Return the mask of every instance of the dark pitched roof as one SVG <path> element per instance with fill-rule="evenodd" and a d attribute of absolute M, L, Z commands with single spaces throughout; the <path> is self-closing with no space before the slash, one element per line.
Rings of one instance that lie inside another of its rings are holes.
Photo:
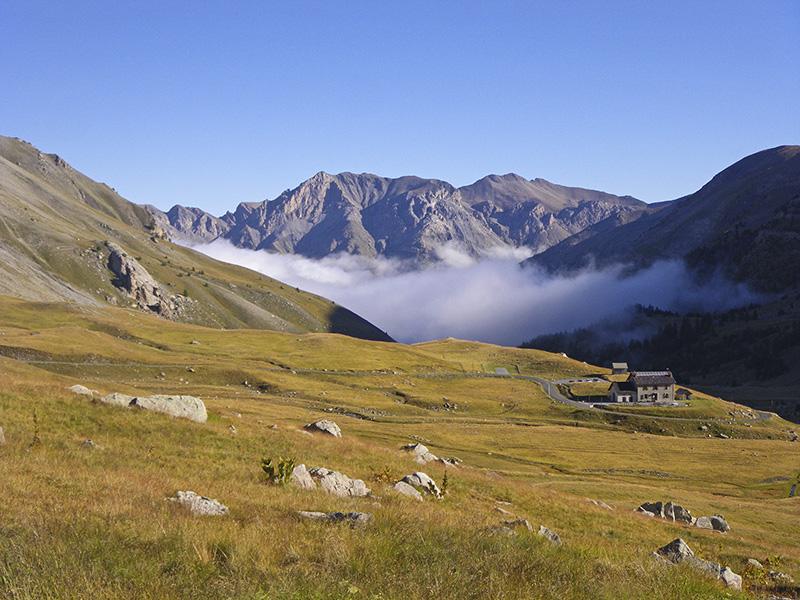
<path fill-rule="evenodd" d="M 622 382 L 614 382 L 613 386 L 616 385 L 619 391 L 626 392 L 631 392 L 635 391 L 635 387 L 631 381 L 627 380 Z"/>
<path fill-rule="evenodd" d="M 676 382 L 671 372 L 669 371 L 639 371 L 631 374 L 628 380 L 637 386 L 645 385 L 652 386 L 657 386 L 674 385 Z"/>

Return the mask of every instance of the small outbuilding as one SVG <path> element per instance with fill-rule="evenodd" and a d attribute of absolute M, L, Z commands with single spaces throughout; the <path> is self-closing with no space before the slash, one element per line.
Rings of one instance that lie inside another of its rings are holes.
<path fill-rule="evenodd" d="M 692 395 L 691 391 L 685 388 L 678 388 L 675 392 L 675 396 L 676 400 L 687 400 L 691 399 Z"/>
<path fill-rule="evenodd" d="M 629 370 L 627 362 L 612 362 L 612 374 L 627 374 Z"/>

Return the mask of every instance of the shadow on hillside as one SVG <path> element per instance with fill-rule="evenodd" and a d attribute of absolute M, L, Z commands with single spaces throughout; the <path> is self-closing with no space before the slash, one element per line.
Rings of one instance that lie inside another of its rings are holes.
<path fill-rule="evenodd" d="M 330 322 L 329 331 L 332 333 L 337 333 L 366 340 L 374 341 L 395 342 L 388 334 L 355 313 L 341 306 L 335 306 L 329 317 Z"/>

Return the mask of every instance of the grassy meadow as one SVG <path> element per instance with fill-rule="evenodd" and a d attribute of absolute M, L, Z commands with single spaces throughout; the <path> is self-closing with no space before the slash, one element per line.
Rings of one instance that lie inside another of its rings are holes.
<path fill-rule="evenodd" d="M 174 323 L 129 310 L 34 304 L 0 297 L 0 421 L 7 443 L 0 447 L 0 599 L 219 598 L 242 599 L 323 598 L 743 598 L 774 593 L 797 597 L 800 589 L 768 583 L 744 567 L 754 557 L 800 579 L 800 498 L 787 498 L 789 484 L 800 473 L 800 445 L 787 441 L 793 425 L 777 417 L 753 419 L 741 407 L 701 393 L 677 412 L 586 410 L 552 402 L 537 383 L 514 375 L 552 379 L 608 372 L 559 355 L 452 340 L 413 345 L 361 341 L 333 334 L 290 334 L 241 329 L 225 331 Z M 350 500 L 263 482 L 260 458 L 280 456 L 311 466 L 325 466 L 365 480 L 374 496 Z M 204 399 L 210 415 L 205 424 L 98 404 L 66 390 L 76 382 L 101 392 L 192 394 Z M 390 485 L 411 471 L 424 470 L 442 485 L 443 464 L 417 465 L 399 446 L 420 440 L 437 456 L 458 457 L 464 463 L 447 469 L 447 493 L 444 500 L 417 502 L 394 493 Z M 745 577 L 745 591 L 733 592 L 685 567 L 664 567 L 650 553 L 680 536 L 702 557 L 727 565 Z M 722 513 L 733 528 L 727 535 L 652 519 L 632 512 L 643 501 L 674 500 L 698 515 Z M 223 517 L 194 517 L 166 499 L 178 490 L 191 490 L 226 503 L 231 513 Z M 364 528 L 300 521 L 297 510 L 354 510 L 372 513 L 373 521 Z M 506 518 L 498 508 L 558 532 L 564 542 L 560 548 L 525 530 L 510 538 L 490 532 Z M 327 416 L 342 426 L 342 440 L 302 432 L 302 425 Z M 507 368 L 511 377 L 491 377 L 497 367 Z M 93 450 L 80 446 L 86 438 L 96 442 Z"/>

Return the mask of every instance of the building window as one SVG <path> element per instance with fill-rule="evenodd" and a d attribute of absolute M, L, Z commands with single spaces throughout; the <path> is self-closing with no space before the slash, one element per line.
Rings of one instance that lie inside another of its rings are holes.
<path fill-rule="evenodd" d="M 669 398 L 669 394 L 668 393 L 664 393 L 663 396 L 664 399 L 668 399 Z"/>

